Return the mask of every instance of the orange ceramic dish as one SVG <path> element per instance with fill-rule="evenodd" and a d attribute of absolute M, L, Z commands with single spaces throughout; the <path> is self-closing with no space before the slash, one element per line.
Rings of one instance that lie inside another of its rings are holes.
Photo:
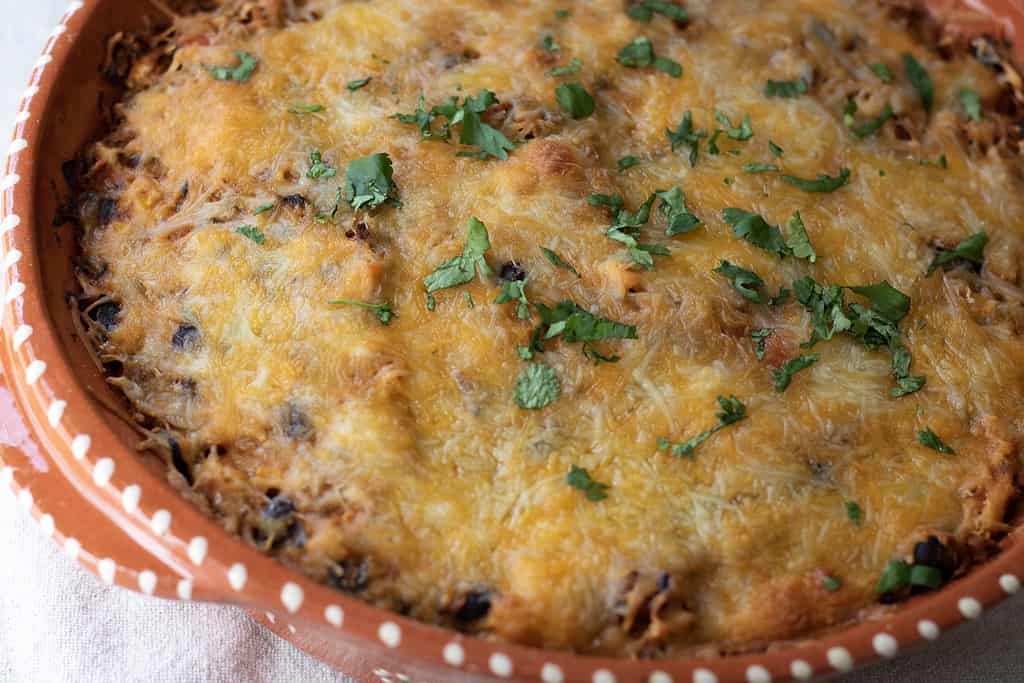
<path fill-rule="evenodd" d="M 776 642 L 760 653 L 720 658 L 707 648 L 658 661 L 603 659 L 477 638 L 406 619 L 315 583 L 236 540 L 186 502 L 165 480 L 162 461 L 133 452 L 139 437 L 116 416 L 117 400 L 82 344 L 68 314 L 68 293 L 76 290 L 71 264 L 76 247 L 68 232 L 50 228 L 50 218 L 58 212 L 60 167 L 99 133 L 100 111 L 117 95 L 102 83 L 97 67 L 111 58 L 105 51 L 110 34 L 144 28 L 150 8 L 132 3 L 74 3 L 36 66 L 20 112 L 3 182 L 2 259 L 5 271 L 3 338 L 6 436 L 2 477 L 14 485 L 23 504 L 33 509 L 42 527 L 106 581 L 167 597 L 235 602 L 250 608 L 282 635 L 348 673 L 367 680 L 464 681 L 502 679 L 585 682 L 754 681 L 801 679 L 849 668 L 877 657 L 888 657 L 922 639 L 932 639 L 963 618 L 978 618 L 989 604 L 1019 589 L 1024 557 L 1016 532 L 1001 537 L 995 557 L 935 592 L 889 609 L 868 612 L 854 626 L 797 642 Z M 933 8 L 953 30 L 1011 36 L 1024 16 L 1016 5 L 1003 4 L 993 16 L 937 2 Z"/>

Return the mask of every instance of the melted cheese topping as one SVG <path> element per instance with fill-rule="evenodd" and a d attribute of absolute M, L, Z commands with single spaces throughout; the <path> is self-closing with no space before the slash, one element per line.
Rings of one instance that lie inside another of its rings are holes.
<path fill-rule="evenodd" d="M 120 307 L 96 342 L 103 357 L 122 361 L 116 382 L 190 479 L 204 505 L 230 528 L 313 575 L 416 617 L 546 647 L 642 655 L 674 653 L 708 642 L 734 647 L 799 635 L 848 620 L 876 601 L 875 584 L 885 565 L 929 533 L 966 545 L 999 532 L 1015 487 L 1024 400 L 1024 184 L 1020 159 L 963 134 L 966 127 L 998 126 L 992 108 L 1002 92 L 994 74 L 967 56 L 940 57 L 873 3 L 832 0 L 692 0 L 687 25 L 658 15 L 648 24 L 627 17 L 621 1 L 504 3 L 488 0 L 347 2 L 309 2 L 319 19 L 276 27 L 232 25 L 178 45 L 169 70 L 126 100 L 120 130 L 92 150 L 92 191 L 117 200 L 108 217 L 85 201 L 84 257 L 103 268 L 83 280 L 87 294 Z M 913 298 L 902 335 L 927 386 L 909 397 L 890 399 L 890 356 L 842 335 L 813 349 L 822 358 L 779 394 L 771 375 L 810 335 L 810 315 L 795 301 L 775 307 L 747 302 L 714 269 L 723 258 L 763 276 L 771 293 L 807 274 L 824 283 L 866 284 L 887 280 Z M 526 271 L 528 298 L 549 304 L 568 299 L 607 318 L 636 325 L 639 339 L 598 343 L 621 361 L 595 366 L 575 344 L 553 341 L 537 359 L 558 371 L 563 395 L 543 410 L 523 410 L 512 397 L 523 363 L 517 353 L 539 320 L 519 321 L 513 304 L 492 304 L 501 285 L 495 276 L 436 293 L 436 310 L 427 310 L 422 278 L 461 251 L 472 215 L 489 228 L 491 267 L 514 261 Z M 506 161 L 456 157 L 456 144 L 425 140 L 391 115 L 413 112 L 420 91 L 429 103 L 491 89 L 505 106 L 486 115 L 519 145 Z M 679 185 L 703 225 L 688 234 L 664 237 L 664 217 L 656 210 L 643 240 L 669 248 L 649 272 L 634 266 L 620 244 L 606 237 L 608 213 L 587 203 L 589 193 L 620 194 L 633 210 L 653 191 Z M 391 155 L 400 204 L 357 215 L 343 201 L 336 217 L 322 222 L 350 160 L 380 152 Z M 769 254 L 738 238 L 719 216 L 724 207 L 740 207 L 781 225 L 798 209 L 820 257 L 816 263 Z M 749 114 L 755 136 L 745 143 L 719 137 L 720 155 L 708 155 L 705 137 L 696 167 L 665 136 L 689 109 L 697 129 L 712 131 L 716 108 L 736 121 Z M 718 395 L 734 395 L 746 404 L 749 418 L 717 433 L 686 459 L 658 450 L 659 437 L 681 442 L 714 425 Z M 961 267 L 924 277 L 938 244 L 949 248 L 979 230 L 991 238 L 980 274 Z M 850 168 L 849 185 L 829 194 L 808 194 L 770 174 L 742 173 L 749 162 L 770 162 L 803 179 Z M 616 63 L 619 48 L 641 35 L 682 67 L 682 78 Z M 890 102 L 898 117 L 878 134 L 859 141 L 842 124 L 845 97 L 856 96 L 863 121 Z M 576 122 L 559 110 L 554 88 L 578 80 L 595 97 L 596 114 Z M 902 53 L 913 53 L 935 81 L 935 111 L 927 118 L 902 68 Z M 217 81 L 205 66 L 236 64 L 236 49 L 258 55 L 260 65 L 245 83 Z M 607 499 L 594 503 L 565 482 L 572 464 L 609 486 Z M 811 92 L 795 99 L 765 98 L 764 81 L 808 78 Z M 398 317 L 386 327 L 365 309 L 327 304 L 333 298 L 391 303 Z M 966 86 L 980 92 L 987 121 L 967 124 L 956 94 Z M 915 433 L 928 426 L 957 451 L 950 457 L 920 446 Z M 306 177 L 313 149 L 339 172 L 333 179 Z M 579 73 L 558 79 L 544 72 L 575 57 L 583 63 Z M 762 362 L 749 333 L 774 328 Z M 578 268 L 581 278 L 546 261 L 541 245 Z M 867 67 L 887 63 L 896 79 L 886 86 Z M 245 223 L 266 234 L 260 245 L 235 231 Z M 863 525 L 851 523 L 844 505 L 853 500 L 863 509 Z M 615 161 L 628 154 L 642 163 L 619 174 Z M 290 114 L 292 105 L 316 103 L 322 113 Z M 824 575 L 842 579 L 839 591 L 823 587 Z M 350 92 L 347 82 L 368 76 L 369 85 Z M 920 163 L 944 155 L 949 168 Z M 561 49 L 540 47 L 549 34 Z"/>

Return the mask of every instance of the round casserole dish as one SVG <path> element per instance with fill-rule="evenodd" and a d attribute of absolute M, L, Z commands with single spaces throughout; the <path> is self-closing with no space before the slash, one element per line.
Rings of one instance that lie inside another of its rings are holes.
<path fill-rule="evenodd" d="M 1024 549 L 1017 533 L 1006 539 L 1002 554 L 936 594 L 921 597 L 880 618 L 816 639 L 776 646 L 766 653 L 717 659 L 634 661 L 576 656 L 475 639 L 402 618 L 316 584 L 236 540 L 186 502 L 164 480 L 162 463 L 136 452 L 137 435 L 103 407 L 113 401 L 113 393 L 75 335 L 64 297 L 73 287 L 73 241 L 49 225 L 58 208 L 61 165 L 96 134 L 101 119 L 98 104 L 114 96 L 98 72 L 110 34 L 144 25 L 149 5 L 113 0 L 73 2 L 36 64 L 21 105 L 2 180 L 0 243 L 4 405 L 6 430 L 0 483 L 14 485 L 22 504 L 33 511 L 43 530 L 105 581 L 162 597 L 236 603 L 248 608 L 274 631 L 347 673 L 365 681 L 481 681 L 498 680 L 650 683 L 802 680 L 849 669 L 934 638 L 962 620 L 979 618 L 987 607 L 1019 589 L 1024 570 Z M 933 2 L 931 7 L 965 31 L 1010 34 L 1024 29 L 1024 10 L 1017 3 Z"/>

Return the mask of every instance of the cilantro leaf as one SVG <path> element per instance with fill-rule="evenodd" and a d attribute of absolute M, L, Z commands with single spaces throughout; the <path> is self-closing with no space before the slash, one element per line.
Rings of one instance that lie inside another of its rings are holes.
<path fill-rule="evenodd" d="M 794 282 L 794 292 L 797 300 L 812 314 L 812 332 L 810 340 L 802 346 L 806 348 L 812 347 L 818 342 L 832 339 L 835 334 L 850 329 L 853 323 L 845 313 L 843 292 L 841 287 L 834 285 L 823 287 L 808 276 Z"/>
<path fill-rule="evenodd" d="M 574 274 L 577 278 L 581 278 L 580 273 L 571 265 L 567 262 L 554 251 L 544 247 L 539 247 L 542 252 L 545 256 L 547 260 L 557 267 L 565 269 Z"/>
<path fill-rule="evenodd" d="M 263 245 L 265 242 L 265 234 L 255 226 L 251 225 L 242 225 L 235 228 L 234 232 L 244 236 L 259 245 Z"/>
<path fill-rule="evenodd" d="M 641 163 L 640 159 L 634 156 L 629 155 L 618 159 L 617 164 L 620 173 Z"/>
<path fill-rule="evenodd" d="M 259 215 L 266 212 L 273 210 L 275 206 L 274 202 L 269 204 L 265 204 L 258 207 L 253 210 L 253 215 Z"/>
<path fill-rule="evenodd" d="M 501 292 L 494 303 L 498 304 L 502 304 L 513 301 L 517 301 L 517 317 L 522 320 L 530 318 L 529 308 L 530 304 L 525 294 L 525 281 L 516 280 L 503 282 Z"/>
<path fill-rule="evenodd" d="M 593 361 L 595 365 L 599 365 L 602 363 L 615 363 L 622 359 L 619 355 L 605 356 L 592 345 L 585 342 L 582 348 L 583 353 L 586 358 Z"/>
<path fill-rule="evenodd" d="M 651 41 L 645 37 L 639 37 L 630 42 L 619 51 L 617 60 L 620 64 L 629 68 L 638 68 L 653 67 L 677 78 L 682 75 L 682 67 L 676 62 L 668 58 L 656 56 Z"/>
<path fill-rule="evenodd" d="M 978 232 L 960 242 L 953 250 L 939 250 L 927 270 L 926 277 L 930 275 L 939 268 L 947 269 L 958 260 L 966 261 L 980 266 L 984 260 L 984 251 L 989 239 L 986 232 Z"/>
<path fill-rule="evenodd" d="M 910 53 L 904 53 L 902 57 L 904 69 L 906 76 L 917 92 L 926 112 L 930 113 L 933 107 L 934 97 L 934 84 L 927 70 Z"/>
<path fill-rule="evenodd" d="M 490 106 L 499 102 L 492 91 L 481 90 L 476 99 L 468 97 L 462 108 L 461 128 L 459 142 L 465 145 L 480 147 L 479 158 L 485 158 L 489 156 L 503 160 L 508 158 L 507 152 L 515 149 L 515 145 L 510 141 L 498 130 L 482 121 L 480 114 Z"/>
<path fill-rule="evenodd" d="M 788 361 L 774 371 L 773 372 L 774 387 L 777 392 L 782 393 L 788 388 L 795 374 L 815 364 L 821 358 L 816 354 L 808 354 L 806 355 L 801 355 Z"/>
<path fill-rule="evenodd" d="M 961 88 L 958 92 L 957 96 L 969 120 L 977 122 L 982 120 L 982 113 L 980 95 L 975 91 L 968 88 Z"/>
<path fill-rule="evenodd" d="M 764 92 L 765 96 L 771 98 L 796 98 L 808 92 L 809 88 L 809 83 L 802 77 L 797 79 L 785 81 L 768 80 L 765 85 Z"/>
<path fill-rule="evenodd" d="M 844 501 L 844 508 L 848 519 L 857 527 L 861 527 L 863 520 L 863 512 L 861 506 L 854 501 Z"/>
<path fill-rule="evenodd" d="M 218 66 L 206 67 L 214 79 L 220 81 L 232 81 L 240 83 L 246 82 L 255 70 L 259 63 L 259 58 L 245 51 L 237 51 L 235 53 L 239 60 L 239 65 L 235 67 L 226 67 Z"/>
<path fill-rule="evenodd" d="M 385 153 L 379 153 L 351 161 L 345 173 L 345 199 L 355 210 L 375 208 L 386 202 L 398 203 L 395 195 L 397 188 L 393 180 L 393 169 L 390 157 Z"/>
<path fill-rule="evenodd" d="M 836 592 L 841 589 L 843 582 L 841 578 L 829 575 L 823 576 L 822 583 L 823 587 L 829 592 Z"/>
<path fill-rule="evenodd" d="M 560 84 L 556 89 L 556 95 L 559 105 L 574 119 L 581 119 L 590 116 L 595 111 L 595 103 L 592 97 L 580 83 L 576 82 Z"/>
<path fill-rule="evenodd" d="M 811 263 L 815 263 L 817 259 L 817 254 L 808 236 L 799 211 L 795 211 L 787 225 L 787 231 L 786 244 L 791 254 L 796 258 L 805 259 Z"/>
<path fill-rule="evenodd" d="M 745 164 L 742 168 L 743 172 L 750 173 L 758 173 L 777 172 L 780 170 L 778 166 L 772 163 L 754 162 Z"/>
<path fill-rule="evenodd" d="M 667 451 L 671 445 L 671 455 L 679 457 L 688 457 L 692 455 L 697 446 L 708 440 L 712 436 L 719 431 L 746 418 L 746 406 L 734 396 L 726 397 L 718 396 L 717 400 L 722 409 L 717 415 L 719 422 L 715 426 L 685 442 L 672 445 L 668 439 L 659 439 L 659 448 Z"/>
<path fill-rule="evenodd" d="M 689 18 L 686 10 L 673 3 L 660 0 L 642 0 L 641 2 L 631 5 L 626 11 L 627 15 L 634 19 L 644 22 L 650 22 L 656 12 L 675 21 L 685 21 Z"/>
<path fill-rule="evenodd" d="M 955 455 L 955 451 L 941 440 L 931 429 L 927 428 L 917 433 L 918 440 L 923 446 L 944 454 L 951 455 Z"/>
<path fill-rule="evenodd" d="M 851 173 L 849 168 L 842 167 L 838 176 L 832 177 L 825 174 L 819 174 L 815 180 L 808 180 L 788 175 L 783 175 L 782 180 L 806 192 L 813 193 L 830 193 L 844 186 L 849 180 Z"/>
<path fill-rule="evenodd" d="M 323 105 L 317 104 L 311 104 L 307 105 L 303 104 L 295 104 L 287 110 L 288 112 L 294 114 L 318 113 L 324 111 Z"/>
<path fill-rule="evenodd" d="M 725 222 L 733 227 L 733 234 L 768 252 L 784 256 L 790 253 L 779 227 L 768 224 L 760 215 L 735 208 L 727 208 L 722 210 L 722 217 Z"/>
<path fill-rule="evenodd" d="M 545 50 L 549 52 L 555 52 L 560 51 L 561 48 L 553 36 L 549 34 L 544 36 L 541 42 L 541 47 Z"/>
<path fill-rule="evenodd" d="M 364 78 L 358 79 L 350 81 L 346 84 L 346 88 L 350 91 L 353 92 L 360 89 L 364 87 L 372 81 L 372 77 L 366 77 Z"/>
<path fill-rule="evenodd" d="M 514 399 L 520 408 L 531 410 L 541 409 L 555 402 L 561 396 L 561 383 L 554 369 L 546 365 L 537 363 L 530 363 L 524 370 L 517 379 L 514 391 Z"/>
<path fill-rule="evenodd" d="M 893 75 L 889 67 L 885 63 L 879 62 L 869 65 L 869 67 L 876 76 L 884 83 L 889 84 L 893 82 Z"/>
<path fill-rule="evenodd" d="M 654 68 L 675 78 L 680 78 L 682 74 L 682 66 L 677 62 L 669 58 L 661 56 L 657 56 L 653 63 Z"/>
<path fill-rule="evenodd" d="M 654 193 L 657 198 L 661 200 L 660 209 L 666 217 L 667 221 L 666 236 L 671 236 L 692 231 L 701 225 L 701 221 L 687 209 L 684 192 L 677 186 L 667 190 L 659 190 Z"/>
<path fill-rule="evenodd" d="M 588 471 L 575 465 L 571 465 L 566 481 L 569 486 L 583 492 L 588 501 L 598 502 L 607 498 L 607 491 L 610 487 L 606 484 L 600 483 L 592 479 Z"/>
<path fill-rule="evenodd" d="M 772 140 L 768 140 L 768 145 L 771 152 L 775 157 L 780 157 L 784 155 L 784 150 L 772 141 Z"/>
<path fill-rule="evenodd" d="M 909 313 L 911 301 L 908 296 L 891 286 L 886 280 L 878 284 L 863 286 L 850 286 L 850 290 L 869 299 L 874 309 L 892 323 L 897 323 Z"/>
<path fill-rule="evenodd" d="M 637 339 L 636 327 L 597 316 L 569 301 L 563 301 L 553 309 L 543 304 L 535 304 L 542 320 L 543 335 L 539 338 L 543 341 L 560 336 L 565 342 L 569 343 L 615 339 Z"/>
<path fill-rule="evenodd" d="M 742 121 L 740 126 L 733 126 L 729 117 L 723 112 L 716 110 L 715 115 L 716 121 L 723 126 L 724 131 L 729 138 L 739 141 L 746 141 L 753 137 L 753 133 L 751 120 L 748 114 L 744 114 Z"/>
<path fill-rule="evenodd" d="M 417 108 L 413 114 L 396 114 L 392 117 L 404 124 L 415 125 L 420 128 L 422 137 L 426 139 L 435 136 L 431 128 L 431 124 L 435 118 L 434 114 L 426 109 L 424 97 L 421 92 L 418 99 Z M 437 137 L 442 137 L 447 138 L 447 129 L 444 134 Z"/>
<path fill-rule="evenodd" d="M 427 293 L 431 295 L 436 291 L 461 285 L 472 281 L 478 270 L 481 277 L 494 274 L 485 258 L 485 253 L 491 248 L 486 226 L 473 216 L 469 221 L 465 246 L 462 254 L 444 263 L 424 279 L 424 285 Z"/>
<path fill-rule="evenodd" d="M 719 266 L 712 271 L 723 276 L 730 280 L 734 289 L 750 302 L 761 304 L 764 300 L 759 290 L 765 286 L 764 280 L 754 272 L 736 266 L 727 260 L 721 260 Z"/>
<path fill-rule="evenodd" d="M 579 58 L 573 57 L 567 65 L 554 67 L 545 73 L 546 76 L 556 77 L 574 74 L 580 71 L 582 64 L 581 60 Z"/>
<path fill-rule="evenodd" d="M 893 593 L 909 586 L 910 584 L 911 566 L 906 562 L 902 560 L 891 560 L 883 571 L 876 586 L 876 592 L 879 596 Z"/>
<path fill-rule="evenodd" d="M 693 126 L 692 113 L 688 110 L 684 114 L 679 126 L 676 130 L 666 129 L 665 132 L 669 139 L 673 153 L 679 148 L 685 146 L 689 151 L 689 162 L 692 167 L 696 166 L 699 153 L 699 147 L 700 139 L 707 136 L 707 131 L 696 130 Z"/>
<path fill-rule="evenodd" d="M 375 304 L 353 300 L 339 299 L 329 301 L 328 305 L 346 305 L 360 307 L 372 311 L 377 318 L 384 326 L 388 326 L 393 319 L 397 316 L 393 311 L 390 303 L 386 303 Z"/>
<path fill-rule="evenodd" d="M 307 177 L 313 179 L 325 179 L 333 177 L 337 174 L 337 169 L 324 162 L 322 158 L 322 154 L 319 150 L 315 150 L 310 153 L 310 167 L 307 173 Z"/>
<path fill-rule="evenodd" d="M 844 125 L 858 138 L 862 139 L 870 136 L 874 134 L 884 126 L 884 124 L 895 116 L 894 109 L 887 103 L 878 116 L 865 122 L 858 123 L 854 117 L 857 110 L 857 105 L 853 100 L 849 100 L 844 111 Z"/>
<path fill-rule="evenodd" d="M 755 350 L 755 354 L 758 360 L 764 360 L 766 353 L 766 347 L 767 339 L 774 335 L 774 330 L 769 328 L 751 330 L 750 336 L 756 343 Z"/>
<path fill-rule="evenodd" d="M 926 381 L 924 376 L 910 376 L 910 367 L 912 363 L 912 357 L 909 351 L 901 344 L 897 344 L 892 350 L 892 372 L 896 385 L 890 391 L 890 397 L 897 398 L 914 393 L 922 389 Z"/>

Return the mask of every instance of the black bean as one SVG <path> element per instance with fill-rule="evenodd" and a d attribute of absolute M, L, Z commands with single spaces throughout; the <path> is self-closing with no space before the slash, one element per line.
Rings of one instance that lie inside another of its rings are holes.
<path fill-rule="evenodd" d="M 182 323 L 173 334 L 172 339 L 172 345 L 176 348 L 181 350 L 192 351 L 198 346 L 201 336 L 198 328 L 194 325 L 186 323 Z"/>
<path fill-rule="evenodd" d="M 193 478 L 191 468 L 185 459 L 179 443 L 177 439 L 171 435 L 167 435 L 167 439 L 171 454 L 172 462 L 173 467 L 185 478 L 189 485 L 193 485 Z"/>
<path fill-rule="evenodd" d="M 295 510 L 295 505 L 290 499 L 284 496 L 278 495 L 270 500 L 264 507 L 262 513 L 264 517 L 276 520 L 286 518 L 292 515 Z"/>
<path fill-rule="evenodd" d="M 83 177 L 87 169 L 85 161 L 80 158 L 75 158 L 62 163 L 62 174 L 68 186 L 72 189 L 78 189 L 81 185 Z"/>
<path fill-rule="evenodd" d="M 108 301 L 98 305 L 90 311 L 90 317 L 108 331 L 112 331 L 118 325 L 120 313 L 122 308 L 120 304 L 112 301 Z"/>
<path fill-rule="evenodd" d="M 489 592 L 475 591 L 470 591 L 465 596 L 462 604 L 457 611 L 455 615 L 456 619 L 462 622 L 473 622 L 486 616 L 489 612 L 491 608 L 491 595 Z"/>
<path fill-rule="evenodd" d="M 281 205 L 287 208 L 303 208 L 307 203 L 306 198 L 300 194 L 295 194 L 281 197 Z"/>
<path fill-rule="evenodd" d="M 93 281 L 97 281 L 105 275 L 108 271 L 108 264 L 102 259 L 93 255 L 89 255 L 78 259 L 76 264 L 79 271 Z"/>
<path fill-rule="evenodd" d="M 526 277 L 526 272 L 521 266 L 513 261 L 509 261 L 502 265 L 498 276 L 503 280 L 510 282 L 517 281 L 523 281 Z"/>
<path fill-rule="evenodd" d="M 663 592 L 667 590 L 671 587 L 672 579 L 672 575 L 666 572 L 660 575 L 658 584 L 658 588 L 659 592 Z"/>
<path fill-rule="evenodd" d="M 286 408 L 283 422 L 284 430 L 287 436 L 293 439 L 302 441 L 311 439 L 315 432 L 314 426 L 307 415 L 298 407 L 293 404 L 289 404 Z"/>
<path fill-rule="evenodd" d="M 369 583 L 369 564 L 366 558 L 348 557 L 328 569 L 328 581 L 333 587 L 347 592 L 356 593 L 366 589 Z"/>
<path fill-rule="evenodd" d="M 913 554 L 914 558 L 914 564 L 929 566 L 940 570 L 947 576 L 952 573 L 953 567 L 953 559 L 949 551 L 936 536 L 929 536 L 926 540 L 915 545 Z"/>
<path fill-rule="evenodd" d="M 106 227 L 116 215 L 117 203 L 115 199 L 105 197 L 100 200 L 98 215 L 99 224 Z"/>

